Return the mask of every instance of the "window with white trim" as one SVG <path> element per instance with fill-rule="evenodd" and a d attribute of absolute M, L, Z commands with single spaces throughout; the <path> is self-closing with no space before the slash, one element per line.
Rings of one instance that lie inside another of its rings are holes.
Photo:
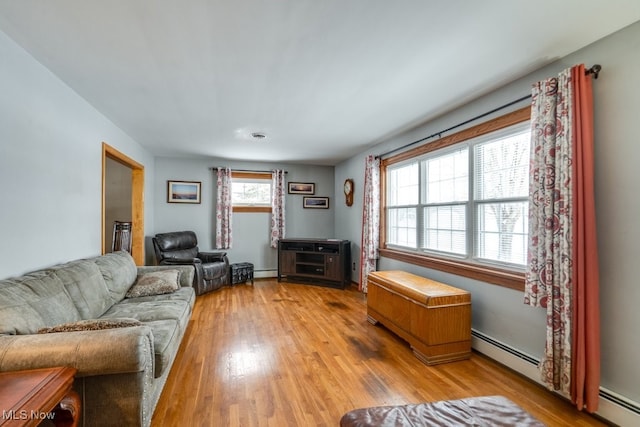
<path fill-rule="evenodd" d="M 495 265 L 509 269 L 521 270 L 525 267 L 528 226 L 527 221 L 528 198 L 530 127 L 527 121 L 470 139 L 388 165 L 386 169 L 386 247 L 476 263 Z"/>

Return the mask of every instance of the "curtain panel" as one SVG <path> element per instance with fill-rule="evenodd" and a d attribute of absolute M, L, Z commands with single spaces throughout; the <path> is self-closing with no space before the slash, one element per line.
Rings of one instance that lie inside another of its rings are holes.
<path fill-rule="evenodd" d="M 285 216 L 286 172 L 283 170 L 274 170 L 272 173 L 272 206 L 271 227 L 270 248 L 277 248 L 278 244 L 278 240 L 284 238 L 286 229 L 285 224 Z"/>
<path fill-rule="evenodd" d="M 530 178 L 528 263 L 525 278 L 524 304 L 547 309 L 547 325 L 545 349 L 540 366 L 542 380 L 550 389 L 557 390 L 571 399 L 578 408 L 593 412 L 597 411 L 600 377 L 598 275 L 597 249 L 595 238 L 595 207 L 593 191 L 593 148 L 591 79 L 585 75 L 584 65 L 562 71 L 557 78 L 550 78 L 535 84 L 532 89 Z"/>
<path fill-rule="evenodd" d="M 222 167 L 217 169 L 217 193 L 216 216 L 216 248 L 221 249 L 228 249 L 232 247 L 232 215 L 233 211 L 231 195 L 231 186 L 232 184 L 231 169 L 227 167 Z"/>
<path fill-rule="evenodd" d="M 364 194 L 362 222 L 361 252 L 360 257 L 360 281 L 359 290 L 364 293 L 368 293 L 368 286 L 367 282 L 369 273 L 377 270 L 378 250 L 379 245 L 380 205 L 380 159 L 372 155 L 368 155 L 365 160 Z"/>

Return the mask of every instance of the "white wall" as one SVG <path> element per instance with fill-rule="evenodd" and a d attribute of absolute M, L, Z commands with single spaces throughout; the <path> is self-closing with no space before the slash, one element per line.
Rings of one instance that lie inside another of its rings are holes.
<path fill-rule="evenodd" d="M 145 166 L 147 188 L 153 188 L 153 162 L 150 154 L 102 115 L 26 52 L 0 31 L 0 168 L 0 278 L 19 274 L 52 264 L 101 253 L 101 211 L 102 141 L 106 142 Z M 146 226 L 152 226 L 152 213 L 147 208 L 145 218 Z M 153 194 L 148 190 L 145 196 L 147 204 L 153 205 Z"/>
<path fill-rule="evenodd" d="M 531 83 L 556 75 L 560 70 L 579 63 L 589 66 L 598 63 L 604 66 L 599 78 L 593 81 L 595 117 L 596 197 L 600 265 L 602 352 L 602 386 L 636 402 L 640 402 L 640 369 L 637 363 L 640 346 L 636 330 L 640 324 L 640 311 L 636 306 L 640 298 L 640 289 L 638 285 L 637 246 L 640 239 L 640 198 L 638 194 L 638 168 L 640 153 L 638 118 L 640 114 L 640 86 L 636 83 L 640 71 L 640 22 L 618 32 L 453 111 L 379 145 L 372 153 L 377 154 L 406 144 L 445 129 L 530 93 Z M 473 327 L 538 359 L 542 353 L 544 340 L 544 313 L 542 309 L 533 309 L 522 304 L 522 293 L 508 289 L 383 258 L 380 262 L 380 269 L 403 269 L 434 278 L 471 291 L 473 300 Z M 354 208 L 339 208 L 336 231 L 357 242 L 360 238 L 359 223 L 362 213 L 362 185 L 366 152 L 336 166 L 336 187 L 347 177 L 355 177 L 357 186 Z M 511 111 L 524 106 L 526 102 L 512 106 Z"/>
<path fill-rule="evenodd" d="M 215 211 L 216 189 L 213 172 L 208 168 L 227 166 L 233 169 L 269 171 L 275 169 L 283 169 L 288 171 L 287 182 L 316 182 L 316 195 L 330 197 L 330 210 L 302 209 L 302 196 L 287 194 L 285 199 L 286 229 L 286 237 L 334 238 L 335 199 L 334 194 L 334 168 L 329 166 L 320 166 L 243 162 L 218 159 L 186 159 L 157 157 L 155 172 L 155 231 L 149 234 L 149 239 L 153 234 L 172 231 L 193 230 L 198 237 L 199 249 L 204 250 L 215 249 Z M 277 269 L 277 250 L 270 248 L 270 221 L 271 217 L 269 213 L 233 213 L 233 247 L 226 251 L 231 262 L 252 262 L 256 271 Z M 167 203 L 167 180 L 201 181 L 202 193 L 200 205 Z"/>

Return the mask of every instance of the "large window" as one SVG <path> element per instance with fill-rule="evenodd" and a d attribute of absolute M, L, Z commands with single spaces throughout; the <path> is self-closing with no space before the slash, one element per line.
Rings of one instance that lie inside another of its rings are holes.
<path fill-rule="evenodd" d="M 492 272 L 507 273 L 509 286 L 517 288 L 526 264 L 530 130 L 527 110 L 509 114 L 509 120 L 497 120 L 496 125 L 484 124 L 481 131 L 468 131 L 421 148 L 383 161 L 383 174 L 385 178 L 384 235 L 383 255 L 435 268 L 442 264 L 445 270 L 460 273 L 459 269 L 471 264 L 471 277 L 478 277 L 474 272 L 482 271 L 484 281 Z M 423 259 L 442 261 L 424 264 Z"/>

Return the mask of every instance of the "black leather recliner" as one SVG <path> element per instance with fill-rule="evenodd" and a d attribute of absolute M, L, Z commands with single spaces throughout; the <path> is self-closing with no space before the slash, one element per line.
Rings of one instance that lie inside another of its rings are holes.
<path fill-rule="evenodd" d="M 195 272 L 193 285 L 197 295 L 212 291 L 229 284 L 229 262 L 225 252 L 200 252 L 197 245 L 197 237 L 193 231 L 181 231 L 156 234 L 152 240 L 158 265 L 182 265 L 189 264 L 194 266 Z"/>

